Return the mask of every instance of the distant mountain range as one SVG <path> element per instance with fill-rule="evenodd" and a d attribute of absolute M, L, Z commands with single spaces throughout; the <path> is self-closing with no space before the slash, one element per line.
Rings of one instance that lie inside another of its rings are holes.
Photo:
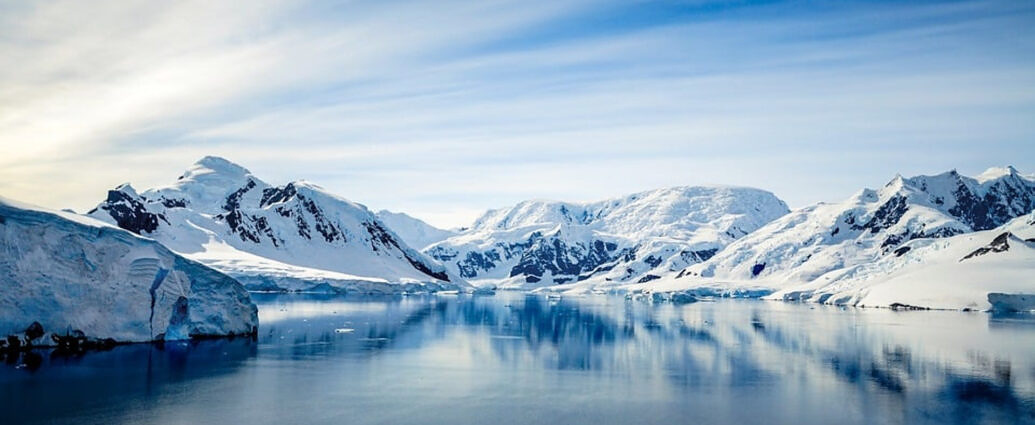
<path fill-rule="evenodd" d="M 934 176 L 896 177 L 878 190 L 864 189 L 844 202 L 817 204 L 796 210 L 735 241 L 708 261 L 680 270 L 675 279 L 653 289 L 667 291 L 706 287 L 728 291 L 740 288 L 776 290 L 771 298 L 840 304 L 885 306 L 913 303 L 923 306 L 984 309 L 990 305 L 986 295 L 994 290 L 1035 293 L 1035 254 L 1028 239 L 1035 237 L 1032 214 L 1035 209 L 1035 179 L 1010 167 L 990 169 L 974 179 L 952 171 Z M 1007 255 L 991 249 L 987 257 L 963 260 L 963 256 L 1004 236 L 1013 249 Z M 893 281 L 897 283 L 876 288 L 873 284 Z"/>
<path fill-rule="evenodd" d="M 688 268 L 684 275 L 737 280 L 762 280 L 774 282 L 806 282 L 815 280 L 832 271 L 874 261 L 886 255 L 893 255 L 907 242 L 914 239 L 941 238 L 996 228 L 1035 209 L 1035 182 L 1011 168 L 988 173 L 977 179 L 963 176 L 954 171 L 933 176 L 895 177 L 879 190 L 865 189 L 843 202 L 830 204 L 822 203 L 800 209 L 778 219 L 731 245 L 708 262 Z"/>
<path fill-rule="evenodd" d="M 486 212 L 470 226 L 459 230 L 442 230 L 403 213 L 384 211 L 373 214 L 365 206 L 331 194 L 310 182 L 298 181 L 281 186 L 268 185 L 244 168 L 221 158 L 205 157 L 170 185 L 138 192 L 127 183 L 115 189 L 88 215 L 156 240 L 180 254 L 232 275 L 252 290 L 411 292 L 497 288 L 573 293 L 591 292 L 733 294 L 850 305 L 888 305 L 910 301 L 953 308 L 985 308 L 990 303 L 982 297 L 997 289 L 1035 293 L 1033 278 L 1009 278 L 1001 284 L 969 283 L 970 291 L 958 289 L 965 277 L 984 279 L 977 271 L 1035 270 L 1031 254 L 1035 179 L 1010 167 L 991 169 L 973 178 L 952 171 L 932 176 L 896 177 L 879 189 L 864 189 L 841 203 L 820 203 L 792 211 L 776 195 L 759 189 L 736 187 L 673 187 L 588 203 L 534 200 Z M 941 287 L 886 286 L 901 275 L 942 277 L 949 282 Z M 931 291 L 956 294 L 952 300 L 925 295 Z M 954 258 L 986 247 L 988 255 Z M 956 270 L 952 276 L 931 270 Z"/>
<path fill-rule="evenodd" d="M 451 271 L 467 279 L 488 279 L 507 287 L 525 289 L 562 284 L 591 283 L 602 285 L 649 282 L 710 258 L 729 244 L 788 212 L 786 204 L 771 193 L 756 189 L 725 187 L 678 187 L 634 194 L 619 198 L 590 203 L 571 203 L 551 201 L 526 201 L 511 207 L 487 212 L 466 231 L 425 248 L 427 254 L 446 265 Z"/>
<path fill-rule="evenodd" d="M 469 229 L 442 230 L 402 213 L 372 211 L 303 180 L 273 187 L 226 159 L 205 156 L 171 184 L 138 192 L 127 183 L 114 189 L 86 216 L 44 209 L 0 198 L 0 325 L 12 337 L 0 343 L 0 351 L 20 350 L 31 344 L 103 344 L 254 333 L 257 321 L 256 309 L 245 290 L 356 293 L 478 292 L 498 288 L 569 294 L 614 293 L 660 301 L 692 302 L 703 296 L 737 296 L 855 306 L 1020 311 L 1035 310 L 1035 178 L 1011 167 L 991 169 L 974 178 L 952 171 L 932 176 L 896 177 L 877 190 L 865 188 L 841 203 L 820 203 L 792 211 L 771 192 L 742 187 L 674 187 L 588 203 L 532 200 L 484 213 Z"/>

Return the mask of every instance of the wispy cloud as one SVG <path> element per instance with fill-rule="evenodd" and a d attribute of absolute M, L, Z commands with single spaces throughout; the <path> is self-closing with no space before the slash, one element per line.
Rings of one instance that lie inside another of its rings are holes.
<path fill-rule="evenodd" d="M 971 173 L 1004 162 L 1035 170 L 1035 28 L 1035 6 L 1013 2 L 768 4 L 712 2 L 500 2 L 253 2 L 245 9 L 216 2 L 65 2 L 0 4 L 0 143 L 0 194 L 59 207 L 85 208 L 101 197 L 105 188 L 129 180 L 141 186 L 165 183 L 201 154 L 221 154 L 276 182 L 303 177 L 375 208 L 402 209 L 444 225 L 460 225 L 478 211 L 529 197 L 588 199 L 676 184 L 721 183 L 764 186 L 796 205 L 846 196 L 860 186 L 877 184 L 895 173 L 933 172 L 954 167 Z"/>

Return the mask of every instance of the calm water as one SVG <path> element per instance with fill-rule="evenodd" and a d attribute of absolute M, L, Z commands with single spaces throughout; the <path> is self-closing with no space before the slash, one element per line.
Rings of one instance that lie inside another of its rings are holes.
<path fill-rule="evenodd" d="M 0 365 L 0 423 L 173 423 L 177 424 L 296 423 L 449 423 L 453 424 L 562 423 L 821 423 L 1035 423 L 1035 319 L 993 317 L 982 313 L 885 311 L 831 308 L 755 301 L 718 301 L 681 306 L 649 304 L 608 297 L 555 300 L 514 294 L 485 297 L 406 297 L 373 300 L 331 296 L 259 295 L 261 329 L 257 341 L 242 339 L 166 345 L 162 350 L 148 345 L 127 346 L 75 358 L 53 357 L 44 352 L 35 368 Z"/>

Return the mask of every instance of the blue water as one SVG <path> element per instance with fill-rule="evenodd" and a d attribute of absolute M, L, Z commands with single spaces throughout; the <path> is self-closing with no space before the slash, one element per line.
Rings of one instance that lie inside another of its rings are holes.
<path fill-rule="evenodd" d="M 303 295 L 256 295 L 261 321 L 259 338 L 129 346 L 69 358 L 42 352 L 32 359 L 13 359 L 0 369 L 0 423 L 295 424 L 439 423 L 462 424 L 559 423 L 567 424 L 718 423 L 826 424 L 887 423 L 1035 423 L 1035 321 L 1027 317 L 994 317 L 983 313 L 915 312 L 824 307 L 770 302 L 725 300 L 680 306 L 651 304 L 606 296 L 555 300 L 515 293 L 484 297 L 404 297 L 373 299 Z"/>

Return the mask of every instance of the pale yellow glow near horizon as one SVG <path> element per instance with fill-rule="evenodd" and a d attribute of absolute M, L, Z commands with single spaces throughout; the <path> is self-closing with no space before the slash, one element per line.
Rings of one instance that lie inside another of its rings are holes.
<path fill-rule="evenodd" d="M 404 2 L 347 2 L 339 4 L 282 0 L 255 0 L 246 5 L 209 1 L 59 0 L 51 2 L 0 2 L 0 196 L 49 207 L 85 211 L 104 198 L 107 190 L 128 181 L 141 190 L 170 183 L 198 158 L 214 154 L 239 163 L 272 185 L 303 179 L 372 208 L 404 212 L 443 228 L 467 225 L 483 211 L 531 199 L 594 201 L 662 187 L 705 184 L 752 186 L 771 191 L 793 207 L 846 198 L 863 187 L 878 187 L 895 175 L 933 174 L 953 169 L 972 176 L 991 166 L 1015 165 L 1023 174 L 1034 172 L 1035 44 L 1003 41 L 1033 39 L 1035 8 L 1014 2 L 968 1 L 940 4 L 885 3 L 854 7 L 831 6 L 820 17 L 797 6 L 738 4 L 733 8 L 667 16 L 674 5 L 583 0 L 478 2 L 441 0 L 431 9 Z M 609 12 L 618 17 L 654 6 L 656 19 L 593 19 Z"/>

